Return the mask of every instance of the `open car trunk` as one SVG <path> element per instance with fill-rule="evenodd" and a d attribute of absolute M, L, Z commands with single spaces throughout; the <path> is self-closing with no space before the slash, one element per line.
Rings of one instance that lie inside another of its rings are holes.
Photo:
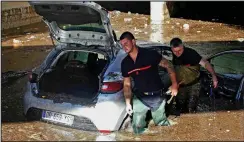
<path fill-rule="evenodd" d="M 39 82 L 40 97 L 48 99 L 54 100 L 54 102 L 60 102 L 79 103 L 77 104 L 84 103 L 88 103 L 94 100 L 98 94 L 100 81 L 99 76 L 102 72 L 108 62 L 105 55 L 98 53 L 87 52 L 81 51 L 65 51 L 62 55 L 57 58 L 59 58 L 52 69 L 43 74 Z"/>

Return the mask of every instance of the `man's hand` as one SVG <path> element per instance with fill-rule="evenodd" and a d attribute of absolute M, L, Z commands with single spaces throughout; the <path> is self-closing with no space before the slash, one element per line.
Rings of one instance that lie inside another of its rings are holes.
<path fill-rule="evenodd" d="M 131 104 L 126 104 L 126 112 L 131 116 L 132 116 L 133 110 Z"/>
<path fill-rule="evenodd" d="M 169 87 L 167 93 L 166 91 L 167 94 L 171 93 L 172 96 L 176 96 L 178 93 L 178 91 L 179 85 L 174 83 L 175 84 L 173 84 Z"/>
<path fill-rule="evenodd" d="M 217 88 L 218 82 L 214 69 L 212 66 L 206 59 L 202 58 L 199 64 L 203 67 L 207 69 L 210 73 L 212 75 L 213 87 L 216 88 Z"/>
<path fill-rule="evenodd" d="M 173 83 L 171 87 L 171 94 L 172 96 L 176 96 L 178 93 L 178 84 L 177 83 Z"/>

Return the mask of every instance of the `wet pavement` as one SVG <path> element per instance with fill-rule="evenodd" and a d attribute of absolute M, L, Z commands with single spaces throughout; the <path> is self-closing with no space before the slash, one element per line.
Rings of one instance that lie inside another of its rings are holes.
<path fill-rule="evenodd" d="M 30 122 L 26 121 L 23 115 L 23 106 L 22 101 L 25 90 L 27 79 L 26 72 L 40 64 L 48 53 L 52 48 L 52 44 L 47 27 L 43 22 L 29 26 L 8 30 L 2 32 L 2 93 L 2 140 L 67 140 L 90 140 L 103 139 L 97 133 L 91 132 L 86 132 L 79 130 L 68 128 L 42 122 Z M 244 49 L 244 31 L 242 27 L 211 22 L 206 22 L 172 18 L 167 20 L 162 25 L 150 25 L 150 16 L 130 13 L 124 13 L 115 11 L 111 13 L 111 22 L 118 38 L 122 32 L 128 30 L 135 34 L 137 39 L 163 42 L 167 44 L 171 38 L 177 36 L 186 41 L 186 45 L 196 49 L 202 55 L 206 57 L 217 52 L 229 49 Z M 114 133 L 111 137 L 117 140 L 194 140 L 244 140 L 244 124 L 243 119 L 244 111 L 227 108 L 234 103 L 222 98 L 212 104 L 208 103 L 208 98 L 204 97 L 207 101 L 203 101 L 198 108 L 200 113 L 194 114 L 183 114 L 179 117 L 175 118 L 172 114 L 170 118 L 179 124 L 169 127 L 159 127 L 151 124 L 148 132 L 142 135 L 138 136 L 130 132 L 126 132 L 122 131 Z M 217 107 L 225 103 L 224 107 Z M 3 80 L 6 84 L 3 87 Z"/>

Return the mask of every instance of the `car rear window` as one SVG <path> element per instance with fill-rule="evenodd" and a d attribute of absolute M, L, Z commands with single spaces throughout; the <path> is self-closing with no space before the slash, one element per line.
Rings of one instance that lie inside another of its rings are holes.
<path fill-rule="evenodd" d="M 61 30 L 70 31 L 91 31 L 95 32 L 106 33 L 106 32 L 102 24 L 96 23 L 90 23 L 86 24 L 77 25 L 71 24 L 58 24 L 59 28 L 63 29 Z"/>

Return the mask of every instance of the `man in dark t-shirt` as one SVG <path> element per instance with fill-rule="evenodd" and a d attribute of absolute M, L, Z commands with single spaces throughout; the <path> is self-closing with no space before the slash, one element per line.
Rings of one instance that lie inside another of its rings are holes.
<path fill-rule="evenodd" d="M 170 76 L 172 83 L 172 94 L 170 95 L 176 96 L 178 92 L 178 86 L 176 80 L 176 76 L 172 65 L 165 59 L 156 51 L 138 47 L 136 46 L 136 42 L 134 36 L 129 32 L 124 32 L 120 38 L 120 42 L 123 48 L 128 55 L 122 60 L 121 67 L 122 75 L 124 78 L 124 93 L 126 104 L 126 110 L 129 115 L 133 115 L 132 126 L 135 133 L 142 133 L 145 129 L 146 123 L 145 119 L 146 119 L 147 110 L 151 110 L 153 120 L 156 125 L 170 125 L 170 124 L 165 114 L 165 97 L 162 92 L 163 85 L 160 77 L 158 71 L 158 65 L 166 68 Z M 132 110 L 131 101 L 132 97 L 131 84 L 131 77 L 135 84 L 135 89 L 133 97 L 133 112 Z"/>
<path fill-rule="evenodd" d="M 172 53 L 173 51 L 173 64 L 175 67 L 176 72 L 177 80 L 180 85 L 179 91 L 179 95 L 177 95 L 176 100 L 177 105 L 176 106 L 178 112 L 195 112 L 196 110 L 199 95 L 200 91 L 200 85 L 199 81 L 200 73 L 200 65 L 205 68 L 210 72 L 212 76 L 213 84 L 214 88 L 216 88 L 218 83 L 216 75 L 214 70 L 210 63 L 206 60 L 194 50 L 190 48 L 184 47 L 181 39 L 177 38 L 173 38 L 170 42 Z"/>

